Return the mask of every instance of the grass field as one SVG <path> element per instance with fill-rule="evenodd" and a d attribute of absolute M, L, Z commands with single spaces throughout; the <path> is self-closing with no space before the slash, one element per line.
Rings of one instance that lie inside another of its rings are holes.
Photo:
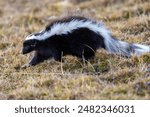
<path fill-rule="evenodd" d="M 150 53 L 139 57 L 134 56 L 128 59 L 116 55 L 112 55 L 103 50 L 97 51 L 95 58 L 87 63 L 82 62 L 75 57 L 67 56 L 63 58 L 64 62 L 63 63 L 57 62 L 52 59 L 44 62 L 34 67 L 23 69 L 22 66 L 27 63 L 32 56 L 32 54 L 22 55 L 20 53 L 25 36 L 33 32 L 36 32 L 40 30 L 47 24 L 56 18 L 72 14 L 84 15 L 96 20 L 102 20 L 106 26 L 110 29 L 113 35 L 119 39 L 129 42 L 143 43 L 144 44 L 150 45 L 150 0 L 72 0 L 68 1 L 56 0 L 0 0 L 0 99 L 150 99 L 150 72 L 146 69 L 150 68 Z"/>

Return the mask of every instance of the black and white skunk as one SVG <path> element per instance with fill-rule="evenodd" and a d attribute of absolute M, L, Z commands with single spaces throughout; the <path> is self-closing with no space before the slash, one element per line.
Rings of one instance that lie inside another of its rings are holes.
<path fill-rule="evenodd" d="M 53 22 L 49 25 L 43 30 L 37 33 L 34 33 L 26 37 L 25 41 L 24 41 L 23 45 L 22 54 L 26 54 L 32 51 L 35 51 L 34 57 L 32 59 L 29 63 L 29 65 L 35 65 L 47 59 L 52 57 L 57 61 L 61 61 L 61 57 L 67 55 L 71 55 L 86 59 L 87 60 L 94 56 L 97 49 L 102 48 L 106 49 L 108 52 L 118 54 L 124 56 L 129 57 L 134 54 L 138 56 L 150 52 L 150 46 L 143 45 L 139 44 L 130 44 L 126 42 L 120 41 L 114 38 L 111 34 L 103 24 L 99 22 L 93 21 L 89 19 L 82 17 L 73 16 L 71 17 L 64 18 L 60 20 L 58 20 Z"/>

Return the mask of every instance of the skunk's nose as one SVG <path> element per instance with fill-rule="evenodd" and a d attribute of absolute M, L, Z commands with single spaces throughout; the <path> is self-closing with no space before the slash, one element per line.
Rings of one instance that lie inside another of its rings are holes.
<path fill-rule="evenodd" d="M 25 54 L 29 52 L 28 51 L 26 48 L 24 48 L 21 50 L 21 54 Z"/>
<path fill-rule="evenodd" d="M 20 53 L 23 54 L 25 54 L 25 51 L 22 49 Z"/>

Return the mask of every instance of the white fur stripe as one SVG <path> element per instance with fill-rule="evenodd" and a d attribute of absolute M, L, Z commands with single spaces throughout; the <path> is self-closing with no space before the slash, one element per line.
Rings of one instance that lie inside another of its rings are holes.
<path fill-rule="evenodd" d="M 97 33 L 100 33 L 104 38 L 108 39 L 110 38 L 109 31 L 105 28 L 103 24 L 99 23 L 95 23 L 89 20 L 87 21 L 74 19 L 74 20 L 71 21 L 66 23 L 57 23 L 53 25 L 49 31 L 46 31 L 40 35 L 34 36 L 36 35 L 32 34 L 26 37 L 26 40 L 35 39 L 40 40 L 44 40 L 54 35 L 57 35 L 66 34 L 70 32 L 70 33 L 74 30 L 80 28 L 87 28 Z"/>

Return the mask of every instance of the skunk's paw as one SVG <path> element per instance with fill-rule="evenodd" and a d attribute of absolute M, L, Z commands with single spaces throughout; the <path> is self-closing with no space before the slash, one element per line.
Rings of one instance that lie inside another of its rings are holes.
<path fill-rule="evenodd" d="M 25 69 L 32 66 L 32 65 L 28 63 L 28 64 L 23 65 L 23 66 L 20 68 Z"/>

